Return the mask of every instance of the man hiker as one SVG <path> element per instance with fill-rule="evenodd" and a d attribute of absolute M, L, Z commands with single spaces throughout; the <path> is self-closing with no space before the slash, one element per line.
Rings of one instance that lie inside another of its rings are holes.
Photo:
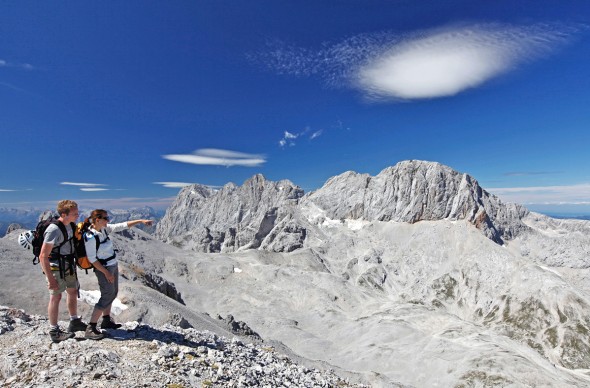
<path fill-rule="evenodd" d="M 49 322 L 51 327 L 49 333 L 52 342 L 60 342 L 74 337 L 76 331 L 85 331 L 87 325 L 81 321 L 77 314 L 77 296 L 78 282 L 76 272 L 74 238 L 74 231 L 71 226 L 79 217 L 78 207 L 76 202 L 69 200 L 61 200 L 56 207 L 59 215 L 58 223 L 49 225 L 45 231 L 39 259 L 40 264 L 47 279 L 49 292 L 48 314 Z M 58 325 L 59 306 L 64 290 L 67 295 L 67 306 L 70 317 L 70 323 L 67 332 L 62 331 Z"/>

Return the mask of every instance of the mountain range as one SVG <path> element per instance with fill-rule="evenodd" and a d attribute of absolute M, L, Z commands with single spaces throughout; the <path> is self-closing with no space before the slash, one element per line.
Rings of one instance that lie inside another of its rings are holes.
<path fill-rule="evenodd" d="M 0 208 L 0 236 L 4 236 L 11 225 L 17 226 L 21 228 L 30 230 L 35 228 L 37 224 L 44 214 L 52 214 L 56 211 L 46 209 L 42 210 L 33 208 L 29 209 Z M 155 225 L 162 216 L 157 210 L 147 206 L 127 209 L 109 209 L 109 214 L 112 218 L 111 222 L 121 222 L 134 219 L 149 219 L 154 220 L 154 225 L 149 227 L 141 225 L 140 228 L 151 233 L 155 231 Z M 92 209 L 80 209 L 80 218 L 81 220 L 89 216 Z"/>
<path fill-rule="evenodd" d="M 534 213 L 519 205 L 506 203 L 482 189 L 474 178 L 438 163 L 412 160 L 398 163 L 373 176 L 348 171 L 330 179 L 319 189 L 308 194 L 288 180 L 272 182 L 257 174 L 239 186 L 231 183 L 216 191 L 198 184 L 184 188 L 158 224 L 153 236 L 134 229 L 112 237 L 119 248 L 123 276 L 120 299 L 125 308 L 118 314 L 121 319 L 200 326 L 202 314 L 236 317 L 264 340 L 278 345 L 307 361 L 319 362 L 358 376 L 359 381 L 375 386 L 589 386 L 590 333 L 590 221 L 560 220 Z M 2 272 L 2 303 L 43 314 L 44 289 L 26 290 L 22 281 L 34 272 L 23 268 L 25 252 L 17 250 L 14 232 L 0 240 L 1 265 L 13 272 L 12 280 Z M 83 291 L 95 289 L 92 280 L 81 276 Z M 22 301 L 22 295 L 38 295 L 39 300 Z"/>

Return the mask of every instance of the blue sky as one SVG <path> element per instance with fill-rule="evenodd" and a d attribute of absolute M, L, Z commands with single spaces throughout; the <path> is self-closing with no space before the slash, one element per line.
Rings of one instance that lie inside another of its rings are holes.
<path fill-rule="evenodd" d="M 374 175 L 404 159 L 434 160 L 471 175 L 486 189 L 508 201 L 523 203 L 530 209 L 557 214 L 590 214 L 590 3 L 586 1 L 381 1 L 373 0 L 303 1 L 74 1 L 52 2 L 24 1 L 0 3 L 0 207 L 53 207 L 58 199 L 71 198 L 88 207 L 120 208 L 145 205 L 165 208 L 183 184 L 196 183 L 219 187 L 230 181 L 239 184 L 258 172 L 271 180 L 288 179 L 308 191 L 319 188 L 329 177 L 351 170 Z"/>

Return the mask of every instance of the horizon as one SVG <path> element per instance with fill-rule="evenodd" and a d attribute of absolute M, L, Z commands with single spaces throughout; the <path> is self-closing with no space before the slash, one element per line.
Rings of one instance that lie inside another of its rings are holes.
<path fill-rule="evenodd" d="M 350 170 L 372 175 L 403 160 L 425 160 L 441 163 L 476 179 L 483 188 L 506 202 L 518 203 L 533 211 L 549 215 L 590 216 L 590 133 L 586 102 L 590 97 L 590 2 L 579 0 L 568 2 L 500 1 L 483 4 L 457 0 L 442 3 L 374 0 L 325 2 L 260 0 L 227 4 L 211 0 L 185 4 L 125 2 L 51 4 L 26 0 L 0 5 L 0 24 L 4 33 L 0 45 L 0 138 L 5 146 L 0 156 L 0 208 L 54 208 L 59 199 L 71 198 L 85 207 L 121 209 L 146 206 L 165 211 L 183 186 L 196 183 L 218 188 L 230 182 L 240 185 L 256 173 L 274 181 L 288 179 L 308 193 L 321 187 L 329 178 Z"/>

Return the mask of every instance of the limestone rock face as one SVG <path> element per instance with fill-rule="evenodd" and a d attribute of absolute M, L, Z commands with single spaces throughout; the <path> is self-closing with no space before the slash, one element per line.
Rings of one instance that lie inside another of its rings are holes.
<path fill-rule="evenodd" d="M 285 227 L 281 221 L 296 211 L 296 207 L 304 191 L 287 180 L 272 182 L 265 179 L 262 175 L 258 174 L 249 179 L 241 186 L 229 183 L 217 192 L 203 185 L 192 185 L 183 189 L 158 225 L 156 232 L 157 237 L 176 246 L 204 252 L 232 252 L 242 248 L 260 248 L 268 235 L 278 226 Z M 288 247 L 275 247 L 279 249 L 288 250 Z"/>
<path fill-rule="evenodd" d="M 392 221 L 413 223 L 426 220 L 467 220 L 477 227 L 489 238 L 496 242 L 501 243 L 503 239 L 510 239 L 521 230 L 527 227 L 520 221 L 528 212 L 524 207 L 512 204 L 505 205 L 496 197 L 491 195 L 481 188 L 475 179 L 438 163 L 412 160 L 401 162 L 394 166 L 385 169 L 374 177 L 364 174 L 348 172 L 332 178 L 320 189 L 306 197 L 305 201 L 309 201 L 325 212 L 326 216 L 332 219 L 360 219 L 368 221 Z"/>
<path fill-rule="evenodd" d="M 307 238 L 314 234 L 318 216 L 334 220 L 391 221 L 412 223 L 436 220 L 467 220 L 493 241 L 501 244 L 505 239 L 509 240 L 528 228 L 521 220 L 530 212 L 520 205 L 503 203 L 496 197 L 483 190 L 475 179 L 438 163 L 411 160 L 385 169 L 376 176 L 347 172 L 329 179 L 323 187 L 305 196 L 302 189 L 288 181 L 270 182 L 261 175 L 255 175 L 240 186 L 230 183 L 217 192 L 199 184 L 184 188 L 157 227 L 155 237 L 179 247 L 204 252 L 230 252 L 246 249 L 258 249 L 279 252 L 288 252 L 305 247 Z"/>

